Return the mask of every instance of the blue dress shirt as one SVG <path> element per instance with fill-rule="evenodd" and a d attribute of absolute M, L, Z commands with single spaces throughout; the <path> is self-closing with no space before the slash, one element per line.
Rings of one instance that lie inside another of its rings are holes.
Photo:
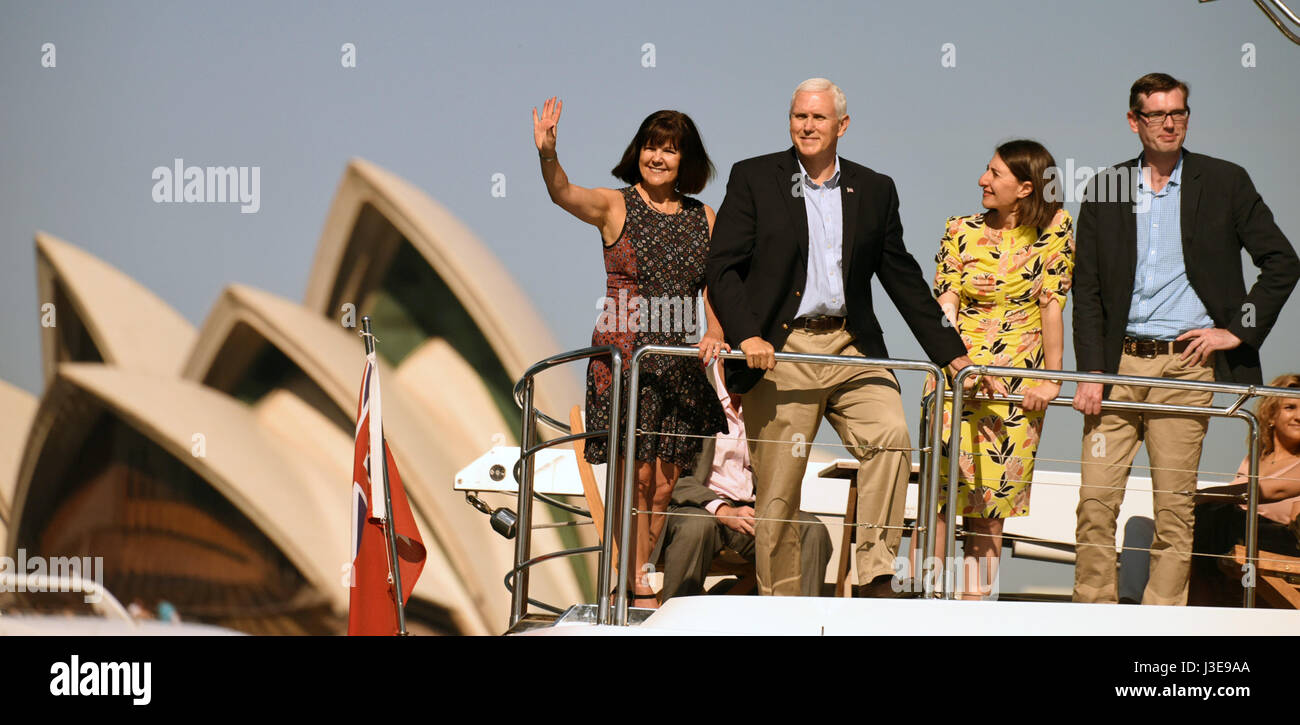
<path fill-rule="evenodd" d="M 799 166 L 803 179 L 803 195 L 808 224 L 808 263 L 806 283 L 796 317 L 807 317 L 821 315 L 846 316 L 842 266 L 843 218 L 840 186 L 840 162 L 836 156 L 833 176 L 821 185 L 812 181 L 800 159 Z"/>
<path fill-rule="evenodd" d="M 1167 183 L 1159 192 L 1151 192 L 1144 174 L 1139 176 L 1136 201 L 1139 211 L 1136 215 L 1137 261 L 1134 286 L 1125 333 L 1133 337 L 1171 340 L 1192 329 L 1215 327 L 1207 310 L 1188 280 L 1183 252 L 1180 216 L 1180 196 L 1182 161 L 1181 155 Z M 1143 167 L 1143 159 L 1139 158 L 1139 172 Z"/>

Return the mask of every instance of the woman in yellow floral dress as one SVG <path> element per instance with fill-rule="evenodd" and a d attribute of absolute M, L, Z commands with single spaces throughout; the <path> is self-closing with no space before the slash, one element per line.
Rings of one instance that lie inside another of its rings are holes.
<path fill-rule="evenodd" d="M 979 180 L 986 213 L 948 219 L 938 256 L 934 291 L 946 315 L 959 330 L 974 364 L 1059 370 L 1062 366 L 1063 314 L 1073 269 L 1073 222 L 1059 201 L 1045 195 L 1042 182 L 1056 162 L 1044 147 L 1034 141 L 1016 140 L 1000 145 Z M 1059 383 L 1006 378 L 999 381 L 981 381 L 985 389 L 1024 394 L 1023 405 L 969 398 L 964 406 L 959 456 L 958 512 L 968 533 L 965 549 L 965 598 L 980 598 L 993 589 L 1000 557 L 1003 519 L 1029 513 L 1029 487 L 1047 403 L 1059 393 Z M 938 503 L 941 513 L 947 500 L 949 461 L 946 441 L 940 468 L 944 489 Z M 946 403 L 942 422 L 945 439 L 951 429 L 951 405 Z M 946 526 L 941 516 L 938 532 L 940 558 L 946 537 Z"/>

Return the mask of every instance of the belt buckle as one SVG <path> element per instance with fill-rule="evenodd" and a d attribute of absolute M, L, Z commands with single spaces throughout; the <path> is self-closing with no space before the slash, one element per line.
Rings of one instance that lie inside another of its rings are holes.
<path fill-rule="evenodd" d="M 1156 341 L 1148 340 L 1141 340 L 1134 338 L 1127 338 L 1124 342 L 1124 352 L 1130 355 L 1144 359 L 1153 359 L 1157 356 L 1156 347 Z"/>
<path fill-rule="evenodd" d="M 795 328 L 817 333 L 843 330 L 846 326 L 846 319 L 843 317 L 836 318 L 828 315 L 818 315 L 813 317 L 797 318 Z M 830 322 L 832 319 L 839 320 L 835 326 L 831 326 Z M 798 323 L 802 320 L 802 324 Z"/>

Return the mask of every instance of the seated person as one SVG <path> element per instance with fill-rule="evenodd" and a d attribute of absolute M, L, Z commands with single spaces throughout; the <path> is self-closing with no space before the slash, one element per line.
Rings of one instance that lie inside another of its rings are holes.
<path fill-rule="evenodd" d="M 706 440 L 691 475 L 680 478 L 674 487 L 661 543 L 664 578 L 660 599 L 700 594 L 714 558 L 724 548 L 733 550 L 751 563 L 755 559 L 754 482 L 741 410 L 741 396 L 728 393 L 722 379 L 722 365 L 714 364 L 711 377 L 728 421 L 728 431 Z M 814 515 L 802 511 L 798 513 L 801 549 L 801 595 L 819 596 L 832 551 L 830 537 L 825 527 Z"/>
<path fill-rule="evenodd" d="M 1300 511 L 1300 398 L 1269 398 L 1260 399 L 1256 413 L 1260 423 L 1261 451 L 1259 473 L 1260 501 L 1258 507 L 1259 549 L 1289 556 L 1300 556 L 1300 535 L 1296 519 Z M 1233 484 L 1203 489 L 1197 493 L 1193 551 L 1200 554 L 1229 554 L 1236 544 L 1244 542 L 1246 523 L 1246 505 L 1222 494 L 1243 495 L 1247 493 L 1249 457 L 1242 462 Z M 1209 575 L 1220 563 L 1212 557 L 1197 557 L 1193 567 L 1197 574 Z M 1290 374 L 1275 378 L 1269 386 L 1300 388 L 1300 375 Z"/>

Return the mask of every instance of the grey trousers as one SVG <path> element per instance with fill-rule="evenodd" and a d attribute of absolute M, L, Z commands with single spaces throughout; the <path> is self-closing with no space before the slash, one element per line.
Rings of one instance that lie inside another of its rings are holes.
<path fill-rule="evenodd" d="M 675 596 L 687 596 L 700 594 L 714 558 L 724 548 L 731 549 L 752 563 L 756 557 L 754 537 L 727 527 L 701 506 L 670 504 L 664 532 L 663 555 L 664 581 L 660 599 L 665 601 Z M 819 596 L 832 552 L 831 540 L 825 526 L 814 515 L 800 511 L 796 517 L 803 523 L 797 524 L 801 545 L 800 595 Z M 690 514 L 674 516 L 673 513 Z"/>

